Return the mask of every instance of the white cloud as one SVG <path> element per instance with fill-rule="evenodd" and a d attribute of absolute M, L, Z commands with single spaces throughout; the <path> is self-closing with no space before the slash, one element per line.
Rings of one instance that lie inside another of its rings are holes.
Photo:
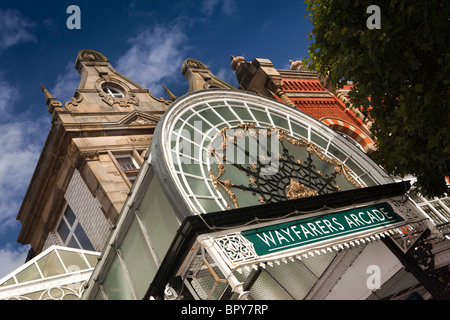
<path fill-rule="evenodd" d="M 7 49 L 18 44 L 36 40 L 35 36 L 32 33 L 32 28 L 36 25 L 33 23 L 18 10 L 10 9 L 2 9 L 0 12 L 0 51 Z"/>
<path fill-rule="evenodd" d="M 116 69 L 131 79 L 149 90 L 154 96 L 159 96 L 163 93 L 162 80 L 172 79 L 179 75 L 185 50 L 183 47 L 186 37 L 185 33 L 181 24 L 175 24 L 170 27 L 166 27 L 159 25 L 150 30 L 144 30 L 137 36 L 130 40 L 131 48 L 117 60 Z"/>
<path fill-rule="evenodd" d="M 14 227 L 16 223 L 15 219 L 33 173 L 49 128 L 48 119 L 24 120 L 14 119 L 7 123 L 0 123 L 0 132 L 2 136 L 0 140 L 0 201 L 0 233 L 6 232 L 10 228 Z"/>
<path fill-rule="evenodd" d="M 14 98 L 17 93 L 15 88 L 7 82 L 3 80 L 0 79 L 0 91 L 2 94 L 2 99 L 0 99 L 0 112 L 2 112 L 6 110 L 11 104 L 13 102 Z"/>
<path fill-rule="evenodd" d="M 234 1 L 235 0 L 203 0 L 201 6 L 201 11 L 207 15 L 211 15 L 216 7 L 217 7 L 221 6 L 222 12 L 227 15 L 231 15 L 235 12 Z"/>
<path fill-rule="evenodd" d="M 15 95 L 18 90 L 8 82 L 1 78 L 2 71 L 0 73 L 0 91 L 3 97 L 0 101 L 0 110 L 6 115 L 0 119 L 0 201 L 0 234 L 6 232 L 9 228 L 13 228 L 17 223 L 15 219 L 32 175 L 50 126 L 50 122 L 48 118 L 31 118 L 26 112 L 18 115 L 11 112 L 14 108 Z"/>
<path fill-rule="evenodd" d="M 238 85 L 238 82 L 236 76 L 235 71 L 233 71 L 231 67 L 225 68 L 227 67 L 221 67 L 216 74 L 217 77 L 223 80 L 229 84 L 235 87 L 239 86 Z"/>
<path fill-rule="evenodd" d="M 7 244 L 4 248 L 0 248 L 0 261 L 1 259 L 0 268 L 0 278 L 2 278 L 24 264 L 30 247 L 28 246 L 15 245 Z"/>
<path fill-rule="evenodd" d="M 56 97 L 58 101 L 62 102 L 63 104 L 74 96 L 75 91 L 78 87 L 80 82 L 80 76 L 78 72 L 74 67 L 73 61 L 69 61 L 66 65 L 63 72 L 57 76 L 54 88 L 50 89 L 50 93 L 55 97 Z"/>

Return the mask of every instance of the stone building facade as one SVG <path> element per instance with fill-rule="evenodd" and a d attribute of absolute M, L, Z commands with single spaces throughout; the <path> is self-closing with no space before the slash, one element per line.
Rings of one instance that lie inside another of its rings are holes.
<path fill-rule="evenodd" d="M 23 224 L 18 239 L 19 243 L 30 244 L 35 255 L 52 245 L 83 246 L 98 251 L 102 250 L 104 243 L 115 223 L 141 165 L 152 138 L 152 133 L 157 123 L 171 101 L 155 97 L 146 89 L 116 71 L 105 56 L 93 50 L 81 50 L 76 58 L 75 67 L 80 74 L 81 80 L 73 98 L 63 104 L 42 86 L 49 112 L 51 116 L 52 126 L 17 218 Z"/>

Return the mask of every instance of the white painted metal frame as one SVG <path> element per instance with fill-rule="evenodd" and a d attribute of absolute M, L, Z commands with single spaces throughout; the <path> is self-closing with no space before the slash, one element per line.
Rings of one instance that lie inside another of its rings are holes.
<path fill-rule="evenodd" d="M 71 287 L 77 287 L 77 283 L 81 284 L 88 280 L 95 267 L 86 259 L 85 254 L 100 256 L 99 252 L 90 251 L 54 245 L 50 247 L 37 256 L 32 259 L 15 270 L 1 279 L 0 280 L 0 284 L 12 278 L 17 283 L 0 287 L 0 300 L 15 298 L 18 299 L 27 299 L 25 298 L 20 298 L 27 294 L 44 290 L 49 290 L 54 288 Z M 44 277 L 40 267 L 37 263 L 40 259 L 50 253 L 52 251 L 54 251 L 65 272 L 64 274 L 56 275 L 48 277 Z M 88 268 L 83 270 L 68 270 L 58 251 L 64 251 L 80 253 Z M 19 282 L 16 277 L 16 275 L 30 266 L 34 264 L 42 278 L 25 282 Z M 76 289 L 78 290 L 72 290 L 74 295 L 81 299 L 82 290 Z"/>

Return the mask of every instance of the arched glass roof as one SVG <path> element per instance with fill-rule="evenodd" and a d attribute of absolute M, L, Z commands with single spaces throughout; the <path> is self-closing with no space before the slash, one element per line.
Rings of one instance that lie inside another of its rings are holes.
<path fill-rule="evenodd" d="M 176 190 L 166 190 L 172 194 L 180 194 L 192 213 L 205 213 L 339 191 L 391 182 L 390 178 L 360 150 L 322 123 L 300 111 L 273 100 L 245 92 L 218 89 L 202 91 L 187 95 L 174 103 L 160 122 L 155 135 L 161 139 L 160 147 L 156 144 L 154 159 L 164 158 L 167 172 L 160 175 L 165 177 L 171 176 Z M 170 183 L 165 187 L 170 189 Z"/>

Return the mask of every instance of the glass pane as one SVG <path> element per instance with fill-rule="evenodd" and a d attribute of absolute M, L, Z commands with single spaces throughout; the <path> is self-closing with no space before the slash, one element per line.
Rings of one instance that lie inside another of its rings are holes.
<path fill-rule="evenodd" d="M 67 246 L 73 248 L 77 248 L 79 249 L 80 247 L 78 243 L 75 238 L 75 237 L 72 236 L 70 239 L 69 244 L 68 242 Z"/>
<path fill-rule="evenodd" d="M 132 300 L 133 296 L 127 280 L 119 260 L 118 256 L 116 255 L 113 260 L 104 282 L 103 283 L 103 287 L 106 294 L 109 300 Z"/>
<path fill-rule="evenodd" d="M 271 123 L 268 117 L 266 112 L 258 110 L 261 108 L 259 107 L 253 106 L 250 110 L 253 114 L 257 121 L 261 123 L 261 122 L 267 125 L 271 125 Z M 250 104 L 249 106 L 251 106 Z"/>
<path fill-rule="evenodd" d="M 187 130 L 190 132 L 191 136 L 187 136 L 188 138 L 190 137 L 192 141 L 194 138 L 194 129 L 192 129 L 192 127 L 196 128 L 202 132 L 204 132 L 210 129 L 211 127 L 211 125 L 205 122 L 204 123 L 204 119 L 197 115 L 193 115 L 188 121 L 188 123 L 193 127 L 188 126 L 188 125 L 183 128 Z"/>
<path fill-rule="evenodd" d="M 187 119 L 193 114 L 193 111 L 191 110 L 186 110 L 183 115 L 182 115 L 180 119 L 186 120 Z M 180 125 L 182 124 L 178 122 L 175 125 L 175 129 L 179 128 L 179 124 Z M 203 104 L 202 107 L 203 109 Z"/>
<path fill-rule="evenodd" d="M 271 114 L 272 119 L 275 125 L 278 127 L 288 131 L 289 129 L 289 125 L 287 119 L 285 119 L 281 117 L 274 114 Z"/>
<path fill-rule="evenodd" d="M 336 252 L 332 251 L 334 252 L 329 252 L 325 254 L 317 255 L 304 259 L 301 260 L 301 263 L 305 265 L 310 271 L 314 273 L 315 276 L 319 278 L 336 256 Z"/>
<path fill-rule="evenodd" d="M 319 146 L 325 151 L 328 144 L 328 140 L 325 139 L 321 136 L 313 131 L 311 131 L 311 141 L 315 144 Z"/>
<path fill-rule="evenodd" d="M 0 287 L 5 286 L 16 284 L 16 280 L 15 282 L 14 278 L 11 278 L 7 280 L 0 285 Z"/>
<path fill-rule="evenodd" d="M 183 163 L 181 164 L 181 168 L 185 174 L 186 173 L 193 174 L 197 176 L 203 176 L 203 174 L 200 169 L 200 166 L 192 160 L 192 162 L 190 163 Z"/>
<path fill-rule="evenodd" d="M 292 129 L 294 133 L 295 134 L 300 136 L 305 139 L 307 139 L 308 135 L 308 129 L 303 126 L 299 125 L 295 123 L 291 123 Z"/>
<path fill-rule="evenodd" d="M 64 300 L 80 300 L 80 298 L 74 294 L 67 294 L 61 299 Z"/>
<path fill-rule="evenodd" d="M 206 108 L 208 108 L 208 105 L 206 104 L 201 104 L 196 106 L 192 109 L 195 110 L 197 112 L 198 112 Z"/>
<path fill-rule="evenodd" d="M 340 151 L 339 147 L 338 149 L 334 144 L 331 144 L 328 150 L 329 154 L 330 153 L 336 158 L 342 162 L 343 161 L 347 158 L 347 155 Z"/>
<path fill-rule="evenodd" d="M 95 251 L 95 250 L 89 239 L 83 229 L 80 223 L 78 223 L 75 229 L 75 232 L 74 232 L 82 248 L 83 249 L 88 250 Z"/>
<path fill-rule="evenodd" d="M 136 169 L 136 168 L 131 158 L 129 157 L 118 157 L 117 160 L 119 164 L 123 170 L 131 170 Z"/>
<path fill-rule="evenodd" d="M 68 226 L 67 225 L 64 220 L 61 220 L 61 222 L 57 230 L 58 233 L 64 243 L 65 243 L 70 232 L 70 230 Z"/>
<path fill-rule="evenodd" d="M 44 291 L 41 290 L 41 291 L 34 292 L 22 295 L 21 296 L 21 297 L 25 297 L 30 299 L 31 300 L 39 300 L 44 292 Z"/>
<path fill-rule="evenodd" d="M 56 251 L 52 251 L 37 261 L 37 263 L 44 277 L 49 277 L 57 275 L 65 274 L 66 273 L 60 261 L 55 252 Z"/>
<path fill-rule="evenodd" d="M 234 107 L 233 109 L 239 117 L 243 120 L 247 122 L 254 122 L 253 118 L 252 117 L 247 110 L 247 108 Z"/>
<path fill-rule="evenodd" d="M 261 273 L 255 282 L 252 286 L 250 290 L 250 294 L 253 299 L 258 300 L 293 300 L 280 285 L 263 269 Z"/>
<path fill-rule="evenodd" d="M 224 119 L 230 122 L 230 120 L 236 120 L 237 118 L 235 114 L 229 109 L 231 108 L 225 107 L 220 107 L 220 111 L 219 109 L 218 111 Z"/>
<path fill-rule="evenodd" d="M 157 266 L 152 256 L 141 229 L 137 220 L 134 218 L 121 245 L 120 250 L 127 267 L 128 272 L 135 288 L 138 299 L 143 298 L 157 270 Z"/>
<path fill-rule="evenodd" d="M 206 185 L 203 179 L 198 179 L 187 176 L 185 178 L 194 195 L 201 196 L 199 195 L 210 196 L 211 194 Z"/>
<path fill-rule="evenodd" d="M 84 259 L 82 254 L 78 252 L 66 251 L 62 250 L 58 250 L 58 252 L 67 270 L 70 271 L 84 270 L 89 268 L 86 263 Z"/>
<path fill-rule="evenodd" d="M 286 264 L 281 264 L 272 268 L 266 268 L 267 271 L 275 280 L 281 286 L 295 299 L 298 300 L 303 299 L 313 286 L 315 283 L 316 279 L 302 264 L 297 261 L 293 262 L 290 262 Z"/>
<path fill-rule="evenodd" d="M 31 264 L 31 265 L 17 274 L 16 273 L 16 278 L 19 283 L 21 283 L 33 280 L 41 279 L 41 277 L 37 268 L 35 264 Z"/>
<path fill-rule="evenodd" d="M 95 267 L 98 261 L 98 256 L 89 254 L 84 254 L 84 255 L 88 262 L 91 268 Z"/>
<path fill-rule="evenodd" d="M 69 226 L 72 226 L 74 224 L 76 217 L 73 211 L 70 207 L 71 206 L 67 206 L 66 210 L 65 211 L 64 215 L 66 218 L 69 224 Z"/>
<path fill-rule="evenodd" d="M 158 179 L 154 177 L 149 185 L 147 193 L 139 207 L 139 211 L 142 216 L 142 219 L 148 234 L 155 248 L 158 257 L 161 261 L 164 257 L 168 249 L 179 226 L 178 220 L 176 218 L 172 208 L 166 198 L 160 187 Z"/>
<path fill-rule="evenodd" d="M 210 110 L 206 110 L 202 111 L 202 116 L 208 121 L 212 124 L 215 125 L 222 123 L 223 121 L 213 110 L 209 109 Z"/>
<path fill-rule="evenodd" d="M 369 173 L 365 175 L 360 178 L 364 183 L 367 187 L 378 185 L 372 177 L 370 171 Z"/>
<path fill-rule="evenodd" d="M 219 211 L 220 209 L 219 205 L 215 200 L 205 199 L 198 198 L 197 200 L 206 212 L 212 212 Z M 222 206 L 226 206 L 222 203 L 223 202 L 219 200 L 219 202 Z"/>
<path fill-rule="evenodd" d="M 362 175 L 364 172 L 360 167 L 353 159 L 349 159 L 348 161 L 347 159 L 346 166 L 348 167 L 358 176 Z"/>

